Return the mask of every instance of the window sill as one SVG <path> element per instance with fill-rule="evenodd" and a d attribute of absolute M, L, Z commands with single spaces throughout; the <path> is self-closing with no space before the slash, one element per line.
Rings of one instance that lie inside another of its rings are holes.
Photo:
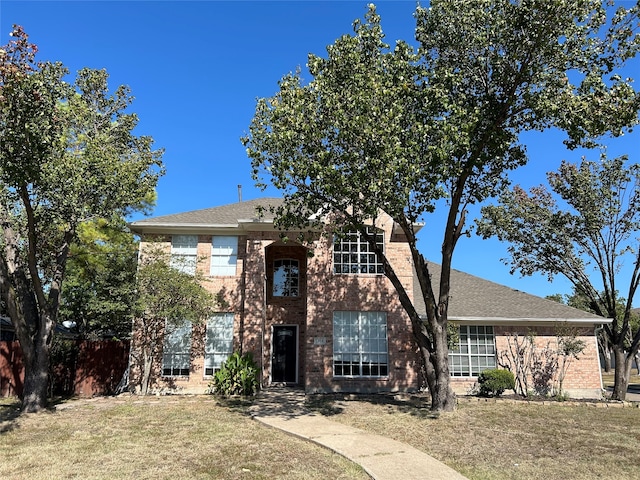
<path fill-rule="evenodd" d="M 335 376 L 335 375 L 331 377 L 334 380 L 389 380 L 389 376 Z"/>

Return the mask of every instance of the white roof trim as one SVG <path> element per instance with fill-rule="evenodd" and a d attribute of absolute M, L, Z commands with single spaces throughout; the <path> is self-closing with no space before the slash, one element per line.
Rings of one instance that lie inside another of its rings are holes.
<path fill-rule="evenodd" d="M 455 322 L 489 322 L 495 324 L 534 323 L 541 323 L 545 322 L 554 323 L 567 323 L 590 324 L 611 324 L 614 319 L 606 318 L 551 318 L 529 317 L 519 318 L 497 317 L 463 317 L 449 316 L 447 319 Z"/>

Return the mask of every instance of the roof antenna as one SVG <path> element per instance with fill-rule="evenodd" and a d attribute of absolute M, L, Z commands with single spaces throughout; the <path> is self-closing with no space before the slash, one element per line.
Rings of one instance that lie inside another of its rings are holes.
<path fill-rule="evenodd" d="M 238 200 L 241 204 L 242 200 L 242 185 L 240 184 L 239 183 L 237 187 L 238 189 Z"/>

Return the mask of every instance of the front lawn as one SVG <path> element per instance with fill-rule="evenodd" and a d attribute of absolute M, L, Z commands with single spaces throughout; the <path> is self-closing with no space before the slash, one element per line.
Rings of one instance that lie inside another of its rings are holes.
<path fill-rule="evenodd" d="M 432 419 L 426 402 L 385 395 L 347 398 L 335 397 L 317 397 L 310 400 L 310 405 L 333 420 L 405 442 L 435 457 L 473 480 L 490 479 L 509 479 L 518 480 L 559 478 L 576 480 L 599 479 L 640 479 L 640 456 L 637 451 L 640 440 L 640 408 L 628 406 L 624 408 L 586 403 L 536 402 L 472 399 L 461 399 L 457 411 Z"/>
<path fill-rule="evenodd" d="M 0 478 L 16 480 L 73 479 L 254 479 L 369 479 L 360 467 L 325 449 L 262 425 L 240 412 L 220 405 L 210 396 L 168 396 L 164 397 L 126 397 L 71 401 L 58 405 L 58 409 L 41 414 L 17 416 L 17 402 L 0 398 Z"/>

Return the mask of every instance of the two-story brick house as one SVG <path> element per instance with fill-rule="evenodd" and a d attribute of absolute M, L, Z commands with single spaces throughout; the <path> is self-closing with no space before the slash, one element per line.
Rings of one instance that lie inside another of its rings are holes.
<path fill-rule="evenodd" d="M 259 216 L 257 208 L 280 204 L 281 199 L 265 198 L 201 210 L 141 220 L 130 224 L 132 231 L 141 236 L 141 249 L 149 242 L 162 243 L 182 269 L 199 269 L 205 276 L 204 286 L 221 299 L 219 311 L 203 325 L 186 325 L 166 333 L 163 354 L 157 358 L 152 377 L 152 388 L 202 393 L 216 368 L 233 351 L 252 352 L 262 372 L 262 385 L 287 384 L 303 386 L 307 392 L 352 391 L 362 392 L 415 390 L 422 387 L 419 359 L 412 336 L 409 320 L 392 285 L 382 273 L 382 268 L 366 242 L 355 233 L 333 239 L 329 236 L 319 236 L 313 245 L 304 246 L 293 241 L 283 242 L 267 210 Z M 582 396 L 599 394 L 600 388 L 599 364 L 594 329 L 603 319 L 553 302 L 528 295 L 458 272 L 453 272 L 450 318 L 460 324 L 462 345 L 449 356 L 452 373 L 459 392 L 466 390 L 482 368 L 495 367 L 500 348 L 506 348 L 506 335 L 513 332 L 536 329 L 541 339 L 550 336 L 554 323 L 569 321 L 579 326 L 587 347 L 576 368 L 565 381 L 566 388 Z M 408 244 L 391 219 L 383 215 L 376 222 L 378 240 L 410 296 L 414 290 L 414 273 Z"/>

